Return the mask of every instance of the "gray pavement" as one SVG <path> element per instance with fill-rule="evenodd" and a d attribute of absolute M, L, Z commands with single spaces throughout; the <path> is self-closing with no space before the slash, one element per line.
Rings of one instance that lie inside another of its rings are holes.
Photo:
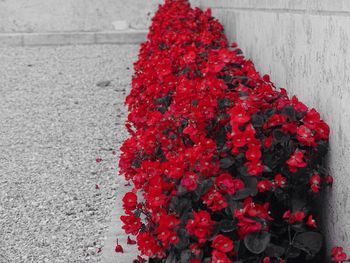
<path fill-rule="evenodd" d="M 136 58 L 138 45 L 100 45 L 96 46 L 35 47 L 0 48 L 0 262 L 28 263 L 33 262 L 65 263 L 74 262 L 100 262 L 110 221 L 111 210 L 116 203 L 116 196 L 124 184 L 117 177 L 117 158 L 112 152 L 126 137 L 123 125 L 126 112 L 123 102 L 129 87 L 132 70 L 132 63 Z M 111 85 L 106 87 L 97 87 L 96 83 L 103 80 L 111 80 Z M 96 164 L 95 157 L 102 157 L 102 162 Z"/>

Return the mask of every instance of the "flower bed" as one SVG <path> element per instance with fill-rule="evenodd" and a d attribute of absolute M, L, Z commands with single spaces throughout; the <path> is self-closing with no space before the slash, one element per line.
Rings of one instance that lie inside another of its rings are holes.
<path fill-rule="evenodd" d="M 135 73 L 132 82 L 132 90 L 126 101 L 130 111 L 126 125 L 130 135 L 121 148 L 120 171 L 135 186 L 133 191 L 126 194 L 123 200 L 125 215 L 121 216 L 126 234 L 136 235 L 137 243 L 141 255 L 150 257 L 152 262 L 265 262 L 322 262 L 323 238 L 319 229 L 318 205 L 315 200 L 322 189 L 334 181 L 328 174 L 324 162 L 328 147 L 329 128 L 315 109 L 310 109 L 295 97 L 289 98 L 285 89 L 277 89 L 267 75 L 261 76 L 256 70 L 252 62 L 246 59 L 235 43 L 230 46 L 224 34 L 222 25 L 211 16 L 210 10 L 192 9 L 186 0 L 167 0 L 155 15 L 146 43 L 142 44 L 138 60 L 134 65 Z M 333 250 L 334 261 L 341 262 L 340 257 L 342 250 Z"/>

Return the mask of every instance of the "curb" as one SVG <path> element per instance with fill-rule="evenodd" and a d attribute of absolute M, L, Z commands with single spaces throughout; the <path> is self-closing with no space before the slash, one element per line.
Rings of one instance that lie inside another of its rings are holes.
<path fill-rule="evenodd" d="M 127 236 L 122 228 L 122 223 L 119 217 L 125 213 L 122 206 L 122 199 L 125 193 L 131 190 L 131 187 L 125 186 L 126 182 L 121 176 L 118 176 L 117 191 L 115 199 L 116 201 L 110 216 L 111 220 L 107 232 L 105 243 L 102 249 L 101 263 L 131 263 L 135 259 L 139 253 L 137 249 L 137 245 L 127 245 Z M 115 248 L 117 239 L 124 249 L 124 253 L 115 253 Z M 133 236 L 129 236 L 133 239 L 136 238 Z"/>
<path fill-rule="evenodd" d="M 34 46 L 57 45 L 73 45 L 86 44 L 84 45 L 93 44 L 138 44 L 146 40 L 147 31 L 141 30 L 128 30 L 124 31 L 116 31 L 94 32 L 59 32 L 37 33 L 10 33 L 0 34 L 0 46 Z"/>

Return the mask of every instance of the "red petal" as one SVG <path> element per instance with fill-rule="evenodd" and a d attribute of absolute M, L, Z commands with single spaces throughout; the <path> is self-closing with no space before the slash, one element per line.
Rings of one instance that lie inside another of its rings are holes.
<path fill-rule="evenodd" d="M 127 242 L 127 244 L 132 245 L 136 244 L 136 241 L 131 239 L 128 235 Z"/>
<path fill-rule="evenodd" d="M 116 253 L 124 253 L 123 249 L 121 245 L 116 245 L 115 250 Z"/>

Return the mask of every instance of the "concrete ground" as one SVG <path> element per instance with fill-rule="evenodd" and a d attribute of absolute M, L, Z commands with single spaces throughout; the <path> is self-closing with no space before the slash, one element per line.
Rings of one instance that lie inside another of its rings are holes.
<path fill-rule="evenodd" d="M 112 207 L 116 205 L 116 197 L 124 185 L 117 177 L 117 157 L 113 153 L 126 136 L 123 124 L 126 112 L 123 102 L 129 87 L 132 70 L 132 63 L 136 58 L 138 45 L 97 45 L 90 46 L 40 47 L 0 48 L 0 262 L 28 263 L 33 262 L 65 263 L 74 262 L 100 262 L 110 222 Z M 100 88 L 96 83 L 106 80 L 112 81 L 110 85 Z M 98 157 L 103 158 L 100 163 L 95 162 Z"/>

